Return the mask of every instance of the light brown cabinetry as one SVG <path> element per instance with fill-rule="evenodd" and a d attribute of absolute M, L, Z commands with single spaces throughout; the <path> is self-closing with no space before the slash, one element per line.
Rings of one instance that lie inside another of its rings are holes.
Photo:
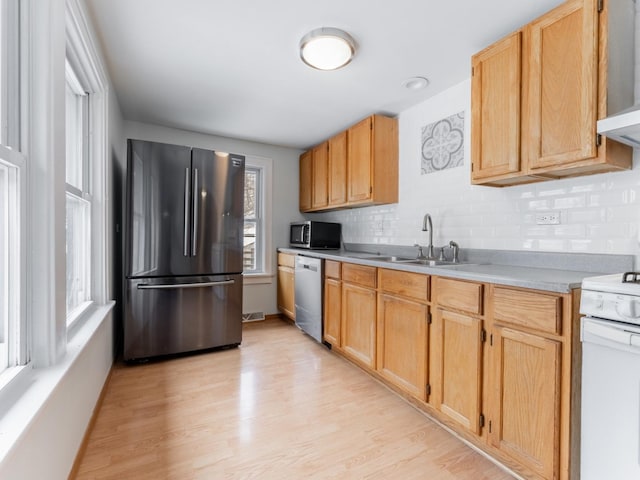
<path fill-rule="evenodd" d="M 432 350 L 430 375 L 431 393 L 430 402 L 435 408 L 462 427 L 475 434 L 479 434 L 481 425 L 482 363 L 483 321 L 481 317 L 483 284 L 449 279 L 433 276 L 434 315 L 431 336 L 431 344 Z"/>
<path fill-rule="evenodd" d="M 278 252 L 278 261 L 277 284 L 277 306 L 280 312 L 291 320 L 295 320 L 295 290 L 294 281 L 295 275 L 294 271 L 295 259 L 295 255 Z"/>
<path fill-rule="evenodd" d="M 329 158 L 328 185 L 329 206 L 334 207 L 338 207 L 346 204 L 347 198 L 347 131 L 344 131 L 339 134 L 329 139 Z"/>
<path fill-rule="evenodd" d="M 398 120 L 374 114 L 315 148 L 302 154 L 300 158 L 301 186 L 307 181 L 306 164 L 313 164 L 313 174 L 310 178 L 313 202 L 301 194 L 300 208 L 302 212 L 327 210 L 398 202 Z"/>
<path fill-rule="evenodd" d="M 347 143 L 348 149 L 347 200 L 349 205 L 365 205 L 393 203 L 398 201 L 398 139 L 397 120 L 379 115 L 374 115 L 363 120 L 348 130 Z"/>
<path fill-rule="evenodd" d="M 376 369 L 376 268 L 344 263 L 342 269 L 342 304 L 341 327 L 341 339 L 342 349 L 345 355 L 364 366 L 372 369 Z"/>
<path fill-rule="evenodd" d="M 496 286 L 491 286 L 490 306 L 491 324 L 489 331 L 491 339 L 488 354 L 490 368 L 488 382 L 490 388 L 488 393 L 487 418 L 490 427 L 488 437 L 491 445 L 544 479 L 568 478 L 570 461 L 570 432 L 571 390 L 576 387 L 571 383 L 571 323 L 563 311 L 568 312 L 571 301 L 571 296 Z"/>
<path fill-rule="evenodd" d="M 472 57 L 472 183 L 500 186 L 631 168 L 631 148 L 599 137 L 596 133 L 596 120 L 606 116 L 607 92 L 607 1 L 602 12 L 598 12 L 598 0 L 569 0 L 514 33 Z"/>
<path fill-rule="evenodd" d="M 324 142 L 312 149 L 312 202 L 311 206 L 312 210 L 322 209 L 328 206 L 328 183 L 329 161 L 328 153 L 329 147 L 328 142 Z"/>
<path fill-rule="evenodd" d="M 300 155 L 299 170 L 299 209 L 303 212 L 310 211 L 312 207 L 312 151 L 310 150 Z"/>
<path fill-rule="evenodd" d="M 426 303 L 428 299 L 429 277 L 425 275 L 378 268 L 378 284 L 379 288 L 377 314 L 377 371 L 385 379 L 409 394 L 421 400 L 426 400 L 429 309 Z"/>
<path fill-rule="evenodd" d="M 325 265 L 324 302 L 324 329 L 323 340 L 334 347 L 341 348 L 341 343 L 342 287 L 341 276 L 341 263 L 336 261 L 326 260 Z"/>

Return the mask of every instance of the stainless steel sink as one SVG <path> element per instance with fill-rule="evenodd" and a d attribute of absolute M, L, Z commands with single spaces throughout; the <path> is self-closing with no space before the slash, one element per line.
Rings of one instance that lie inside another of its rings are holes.
<path fill-rule="evenodd" d="M 362 257 L 364 259 L 370 260 L 383 261 L 397 263 L 402 263 L 416 261 L 416 259 L 414 258 L 395 256 L 384 256 L 376 255 L 378 256 Z"/>
<path fill-rule="evenodd" d="M 455 262 L 433 259 L 423 259 L 395 256 L 390 256 L 376 255 L 378 256 L 360 257 L 369 260 L 373 260 L 394 263 L 409 264 L 431 266 L 452 266 L 470 265 L 470 263 L 459 262 Z"/>

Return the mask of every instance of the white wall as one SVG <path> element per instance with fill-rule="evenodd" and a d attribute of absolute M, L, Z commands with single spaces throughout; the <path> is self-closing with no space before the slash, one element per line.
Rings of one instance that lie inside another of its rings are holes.
<path fill-rule="evenodd" d="M 428 100 L 399 114 L 399 144 L 400 192 L 398 204 L 341 211 L 313 216 L 342 222 L 345 242 L 408 245 L 427 243 L 427 233 L 421 231 L 423 214 L 432 214 L 434 226 L 434 244 L 440 246 L 454 239 L 463 248 L 623 254 L 639 255 L 640 193 L 640 168 L 636 160 L 633 170 L 561 180 L 553 180 L 530 185 L 500 188 L 470 185 L 470 79 Z M 465 110 L 465 159 L 462 167 L 421 175 L 421 130 L 426 124 Z M 535 213 L 549 210 L 560 211 L 561 225 L 535 225 Z"/>
<path fill-rule="evenodd" d="M 245 284 L 243 299 L 243 312 L 262 311 L 266 314 L 273 314 L 278 312 L 276 305 L 276 247 L 288 246 L 288 228 L 290 222 L 303 219 L 298 210 L 298 162 L 300 150 L 192 132 L 160 126 L 128 121 L 125 124 L 125 137 L 129 138 L 185 145 L 219 150 L 242 154 L 271 158 L 273 162 L 272 209 L 272 247 L 270 252 L 272 269 L 272 277 L 264 280 L 269 283 L 253 284 Z"/>

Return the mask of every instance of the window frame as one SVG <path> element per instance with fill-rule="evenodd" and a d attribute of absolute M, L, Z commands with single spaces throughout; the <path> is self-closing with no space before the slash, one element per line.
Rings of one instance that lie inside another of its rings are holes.
<path fill-rule="evenodd" d="M 271 254 L 272 248 L 272 175 L 273 163 L 271 158 L 249 155 L 245 155 L 245 169 L 252 169 L 259 170 L 260 187 L 258 188 L 260 197 L 260 206 L 257 220 L 260 224 L 256 226 L 256 253 L 259 249 L 260 253 L 255 256 L 261 261 L 261 268 L 257 268 L 255 271 L 243 273 L 244 283 L 246 284 L 271 283 L 273 275 L 272 267 L 273 263 Z M 262 237 L 258 237 L 260 231 Z"/>
<path fill-rule="evenodd" d="M 26 109 L 26 94 L 20 87 L 20 79 L 26 76 L 27 52 L 25 37 L 25 17 L 18 0 L 1 0 L 0 7 L 0 162 L 5 169 L 7 190 L 6 195 L 6 229 L 4 241 L 6 245 L 5 260 L 4 283 L 0 281 L 6 300 L 2 314 L 6 316 L 6 334 L 4 351 L 0 360 L 0 389 L 14 377 L 29 360 L 28 348 L 28 339 L 26 333 L 26 262 L 24 245 L 25 231 L 26 192 L 26 172 L 27 164 L 25 152 L 26 138 L 24 126 L 27 116 L 23 113 Z"/>
<path fill-rule="evenodd" d="M 77 233 L 85 247 L 82 253 L 83 263 L 80 267 L 83 284 L 87 291 L 87 298 L 82 301 L 69 310 L 67 305 L 66 316 L 67 328 L 72 327 L 93 304 L 91 292 L 92 279 L 91 218 L 92 203 L 91 186 L 91 167 L 92 159 L 90 155 L 90 143 L 91 139 L 89 133 L 91 129 L 90 107 L 91 95 L 87 92 L 70 62 L 66 58 L 65 67 L 65 117 L 69 116 L 66 88 L 70 89 L 71 94 L 77 97 L 78 105 L 73 105 L 77 110 L 81 130 L 80 135 L 73 138 L 79 140 L 81 146 L 75 151 L 76 159 L 81 169 L 79 181 L 80 185 L 69 183 L 65 173 L 65 204 L 68 205 L 70 195 L 76 201 L 83 203 L 83 221 L 81 226 L 84 231 Z M 65 155 L 66 167 L 69 168 L 69 145 L 66 144 Z M 65 140 L 69 140 L 68 132 L 65 132 Z M 66 218 L 67 226 L 69 221 L 67 209 Z M 65 121 L 65 127 L 69 126 Z M 66 291 L 66 296 L 70 292 Z"/>
<path fill-rule="evenodd" d="M 86 40 L 90 38 L 89 27 L 85 21 L 77 0 L 66 0 L 65 17 L 66 55 L 65 73 L 67 68 L 71 70 L 78 83 L 76 90 L 84 91 L 86 98 L 87 125 L 85 155 L 87 159 L 83 173 L 83 187 L 80 192 L 72 186 L 67 186 L 66 191 L 90 202 L 89 223 L 89 242 L 91 246 L 89 276 L 90 299 L 67 314 L 66 320 L 68 340 L 99 305 L 105 304 L 109 299 L 109 269 L 107 253 L 110 249 L 110 242 L 108 225 L 110 214 L 107 203 L 111 172 L 108 162 L 108 80 L 100 61 L 100 57 L 92 42 Z"/>

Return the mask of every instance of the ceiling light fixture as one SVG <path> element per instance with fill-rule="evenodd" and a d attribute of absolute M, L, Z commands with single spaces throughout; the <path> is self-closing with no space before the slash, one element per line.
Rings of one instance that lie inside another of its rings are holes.
<path fill-rule="evenodd" d="M 412 77 L 402 82 L 402 85 L 406 88 L 410 90 L 418 90 L 426 88 L 429 84 L 429 80 L 424 77 Z"/>
<path fill-rule="evenodd" d="M 354 39 L 348 33 L 336 28 L 321 27 L 313 30 L 305 35 L 300 42 L 300 56 L 304 63 L 314 68 L 321 70 L 335 70 L 344 66 L 350 62 L 355 54 L 356 46 Z"/>

